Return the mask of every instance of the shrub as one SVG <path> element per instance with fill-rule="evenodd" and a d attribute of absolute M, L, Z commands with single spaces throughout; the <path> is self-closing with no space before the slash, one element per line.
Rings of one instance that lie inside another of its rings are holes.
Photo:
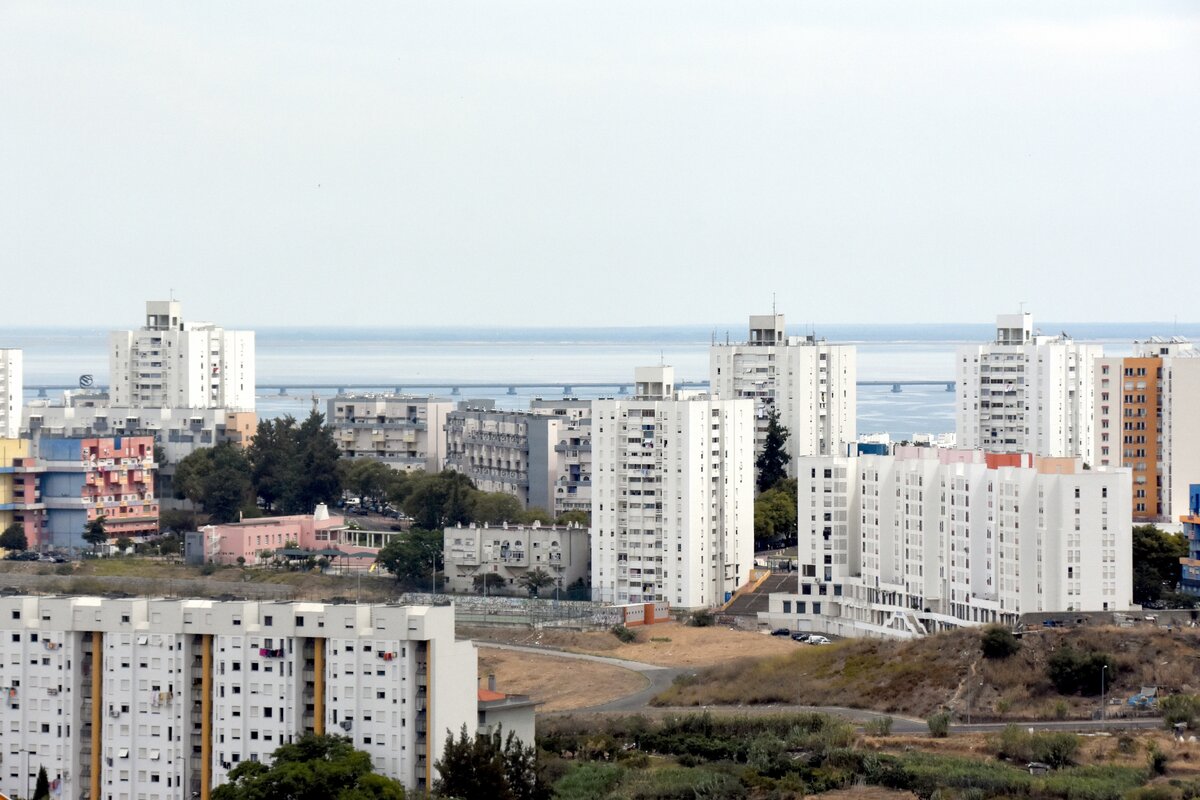
<path fill-rule="evenodd" d="M 1152 745 L 1149 751 L 1148 764 L 1154 775 L 1166 775 L 1168 758 L 1167 754 L 1157 747 L 1157 745 Z"/>
<path fill-rule="evenodd" d="M 1011 631 L 1001 625 L 989 625 L 984 630 L 981 636 L 981 650 L 984 657 L 990 659 L 1001 659 L 1009 657 L 1020 651 L 1021 644 Z"/>
<path fill-rule="evenodd" d="M 612 634 L 618 638 L 622 643 L 631 643 L 636 641 L 636 633 L 624 625 L 618 624 L 611 629 Z"/>
<path fill-rule="evenodd" d="M 695 627 L 708 627 L 713 625 L 715 621 L 714 615 L 709 610 L 697 610 L 690 615 L 688 624 Z"/>
<path fill-rule="evenodd" d="M 200 571 L 203 576 L 210 576 L 214 574 L 217 570 L 216 565 L 209 563 L 203 565 Z"/>
<path fill-rule="evenodd" d="M 1016 725 L 1008 725 L 992 742 L 997 757 L 1018 762 L 1039 761 L 1057 769 L 1072 765 L 1079 750 L 1080 744 L 1078 736 L 1071 733 L 1049 732 L 1032 733 Z"/>
<path fill-rule="evenodd" d="M 926 721 L 931 736 L 935 738 L 943 738 L 947 737 L 949 733 L 951 717 L 947 712 L 940 712 L 929 717 Z"/>
<path fill-rule="evenodd" d="M 868 735 L 885 737 L 890 735 L 894 721 L 892 717 L 888 716 L 877 717 L 867 721 L 864 725 L 864 730 Z"/>
<path fill-rule="evenodd" d="M 1049 657 L 1047 668 L 1047 675 L 1058 691 L 1063 694 L 1081 694 L 1087 696 L 1100 695 L 1105 673 L 1110 684 L 1115 680 L 1117 673 L 1117 665 L 1111 654 L 1095 652 L 1083 653 L 1065 645 Z"/>
<path fill-rule="evenodd" d="M 1158 706 L 1167 729 L 1173 728 L 1176 723 L 1187 723 L 1189 728 L 1195 727 L 1196 720 L 1200 713 L 1200 696 L 1194 695 L 1170 695 L 1161 698 L 1158 702 Z"/>

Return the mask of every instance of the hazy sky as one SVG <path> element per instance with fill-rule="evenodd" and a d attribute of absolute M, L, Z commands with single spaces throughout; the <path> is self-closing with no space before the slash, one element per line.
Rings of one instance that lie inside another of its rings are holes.
<path fill-rule="evenodd" d="M 140 320 L 143 300 L 176 293 L 189 317 L 242 325 L 652 325 L 734 320 L 769 309 L 772 291 L 791 319 L 824 322 L 986 321 L 1024 301 L 1043 320 L 1195 320 L 1200 271 L 1200 8 L 1197 4 L 1000 2 L 621 2 L 89 3 L 5 2 L 0 3 L 0 259 L 4 324 L 64 324 L 124 327 Z"/>

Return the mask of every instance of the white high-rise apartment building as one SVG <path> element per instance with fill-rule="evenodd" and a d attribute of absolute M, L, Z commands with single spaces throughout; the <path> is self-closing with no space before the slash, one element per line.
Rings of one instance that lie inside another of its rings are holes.
<path fill-rule="evenodd" d="M 750 400 L 715 400 L 703 395 L 684 400 L 675 390 L 672 367 L 637 368 L 635 397 L 594 401 L 592 417 L 592 599 L 618 604 L 666 601 L 677 607 L 698 608 L 717 605 L 748 579 L 753 559 L 753 475 L 754 407 Z"/>
<path fill-rule="evenodd" d="M 21 349 L 0 349 L 0 438 L 18 438 L 21 422 L 24 388 L 23 381 L 23 354 Z"/>
<path fill-rule="evenodd" d="M 1130 472 L 1126 469 L 1084 469 L 1080 459 L 903 446 L 892 454 L 800 459 L 798 464 L 799 582 L 796 594 L 772 594 L 765 622 L 850 636 L 915 636 L 951 627 L 998 622 L 1014 624 L 1022 614 L 1074 611 L 1119 611 L 1129 609 L 1132 590 Z"/>
<path fill-rule="evenodd" d="M 838 454 L 857 439 L 856 414 L 856 348 L 852 345 L 829 344 L 812 336 L 787 337 L 784 314 L 750 316 L 749 341 L 738 344 L 713 344 L 710 350 L 710 384 L 713 394 L 720 399 L 750 398 L 755 402 L 756 426 L 756 454 L 761 452 L 765 439 L 769 412 L 773 409 L 778 413 L 780 423 L 789 429 L 787 449 L 793 460 L 801 456 Z"/>
<path fill-rule="evenodd" d="M 472 643 L 455 641 L 452 607 L 80 597 L 5 596 L 0 605 L 0 794 L 29 797 L 39 768 L 45 767 L 56 797 L 102 800 L 206 798 L 240 760 L 269 762 L 274 749 L 307 733 L 334 733 L 350 737 L 355 747 L 370 754 L 374 769 L 418 792 L 431 786 L 447 733 L 477 729 L 477 656 Z"/>
<path fill-rule="evenodd" d="M 1093 465 L 1094 360 L 1104 354 L 1101 346 L 1076 343 L 1065 334 L 1046 336 L 1035 333 L 1030 313 L 998 315 L 996 339 L 992 344 L 959 347 L 956 357 L 956 439 L 959 447 L 997 452 L 1029 453 L 1052 457 L 1080 457 L 1087 465 Z"/>
<path fill-rule="evenodd" d="M 251 331 L 230 331 L 209 323 L 183 321 L 178 300 L 146 302 L 146 324 L 138 331 L 115 331 L 110 334 L 109 365 L 111 406 L 120 407 L 221 408 L 231 411 L 252 411 L 255 406 L 255 334 Z"/>

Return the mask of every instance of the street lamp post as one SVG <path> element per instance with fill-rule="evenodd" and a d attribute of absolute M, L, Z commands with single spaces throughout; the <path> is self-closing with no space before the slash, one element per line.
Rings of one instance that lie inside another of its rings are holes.
<path fill-rule="evenodd" d="M 1106 679 L 1107 663 L 1102 666 L 1101 682 L 1102 686 L 1102 699 L 1101 716 L 1102 728 L 1106 720 Z"/>

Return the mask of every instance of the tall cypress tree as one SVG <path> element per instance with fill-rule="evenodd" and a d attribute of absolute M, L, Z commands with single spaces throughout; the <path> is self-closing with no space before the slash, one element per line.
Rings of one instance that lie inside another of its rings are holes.
<path fill-rule="evenodd" d="M 791 459 L 785 448 L 789 433 L 788 428 L 779 424 L 778 414 L 773 408 L 769 414 L 766 438 L 762 452 L 756 460 L 755 465 L 757 473 L 757 486 L 759 493 L 764 492 L 786 477 L 786 466 Z"/>
<path fill-rule="evenodd" d="M 39 768 L 35 789 L 32 800 L 50 800 L 50 786 L 48 776 L 45 767 L 43 766 Z"/>

